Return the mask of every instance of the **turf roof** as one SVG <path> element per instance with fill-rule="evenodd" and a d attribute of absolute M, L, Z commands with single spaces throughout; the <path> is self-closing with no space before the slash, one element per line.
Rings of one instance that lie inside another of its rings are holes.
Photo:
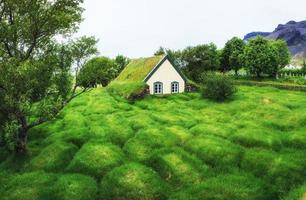
<path fill-rule="evenodd" d="M 145 78 L 153 69 L 162 59 L 165 56 L 153 56 L 155 57 L 143 58 L 135 59 L 130 62 L 116 79 L 116 81 L 125 82 L 139 82 L 144 80 Z"/>

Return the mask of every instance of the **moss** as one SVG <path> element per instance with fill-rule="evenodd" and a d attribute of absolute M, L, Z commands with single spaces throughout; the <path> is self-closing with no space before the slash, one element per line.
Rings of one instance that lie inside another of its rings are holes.
<path fill-rule="evenodd" d="M 143 81 L 146 76 L 159 62 L 162 58 L 162 56 L 153 56 L 155 57 L 145 58 L 135 59 L 130 62 L 124 69 L 121 73 L 116 79 L 115 81 L 126 82 L 136 82 Z"/>
<path fill-rule="evenodd" d="M 256 178 L 251 175 L 243 173 L 235 174 L 229 174 L 217 176 L 216 178 L 212 178 L 207 180 L 203 183 L 189 188 L 181 191 L 172 195 L 168 200 L 194 200 L 203 199 L 226 200 L 231 200 L 235 199 L 244 200 L 268 200 L 271 198 L 271 194 L 266 188 L 263 182 Z"/>
<path fill-rule="evenodd" d="M 140 200 L 146 199 L 147 200 L 161 200 L 166 199 L 166 186 L 156 172 L 151 169 L 139 164 L 131 163 L 114 169 L 114 170 L 107 174 L 107 176 L 102 180 L 101 185 L 101 198 L 105 200 L 119 199 Z"/>
<path fill-rule="evenodd" d="M 21 175 L 16 175 L 11 178 L 7 185 L 4 192 L 2 193 L 1 198 L 4 200 L 21 200 L 19 199 L 26 200 L 52 200 L 53 198 L 53 192 L 52 187 L 53 185 L 56 181 L 57 177 L 53 174 L 49 174 L 42 172 L 32 172 L 30 173 L 25 173 Z"/>
<path fill-rule="evenodd" d="M 59 200 L 91 200 L 96 199 L 97 191 L 97 185 L 94 179 L 91 178 L 87 176 L 76 174 L 70 174 L 66 175 L 66 174 L 60 177 L 56 182 L 53 187 L 54 195 L 54 199 Z"/>
<path fill-rule="evenodd" d="M 55 143 L 50 145 L 43 149 L 41 153 L 32 160 L 29 167 L 34 170 L 58 171 L 60 171 L 68 165 L 71 160 L 78 149 L 75 145 L 62 142 L 57 142 Z"/>
<path fill-rule="evenodd" d="M 232 143 L 224 139 L 213 136 L 203 136 L 201 137 L 197 137 L 187 142 L 185 146 L 187 150 L 193 153 L 203 160 L 206 163 L 214 167 L 219 168 L 227 168 L 235 166 L 239 166 L 239 164 L 242 158 L 243 153 L 243 149 L 239 146 Z"/>
<path fill-rule="evenodd" d="M 107 86 L 107 91 L 111 94 L 116 96 L 117 95 L 118 95 L 129 100 L 134 100 L 143 98 L 147 93 L 148 86 L 143 82 L 117 82 L 119 81 L 110 83 L 108 87 Z"/>
<path fill-rule="evenodd" d="M 113 168 L 120 165 L 124 162 L 124 156 L 121 150 L 117 146 L 110 144 L 87 143 L 78 151 L 73 159 L 67 169 L 68 171 L 86 174 L 98 178 L 100 178 Z"/>
<path fill-rule="evenodd" d="M 292 190 L 284 199 L 285 200 L 305 200 L 306 198 L 306 182 L 305 184 Z"/>
<path fill-rule="evenodd" d="M 208 167 L 204 164 L 197 158 L 189 154 L 183 150 L 179 148 L 175 148 L 169 149 L 165 148 L 155 152 L 150 160 L 150 164 L 163 178 L 165 180 L 175 187 L 180 187 L 193 184 L 197 184 L 204 180 L 205 180 L 204 176 L 208 176 Z"/>

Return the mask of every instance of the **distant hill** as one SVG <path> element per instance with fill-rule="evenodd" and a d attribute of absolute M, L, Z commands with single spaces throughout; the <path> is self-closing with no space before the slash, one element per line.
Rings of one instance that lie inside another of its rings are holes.
<path fill-rule="evenodd" d="M 306 21 L 297 22 L 293 21 L 289 21 L 289 22 L 283 25 L 284 24 L 279 24 L 276 29 L 272 32 L 252 32 L 247 34 L 244 38 L 245 41 L 247 41 L 254 37 L 258 36 L 259 35 L 272 39 L 282 39 L 286 41 L 291 52 L 294 58 L 306 58 Z"/>

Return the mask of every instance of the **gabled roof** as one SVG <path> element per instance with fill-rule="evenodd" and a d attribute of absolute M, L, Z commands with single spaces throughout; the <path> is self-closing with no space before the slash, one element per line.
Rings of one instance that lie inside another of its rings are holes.
<path fill-rule="evenodd" d="M 146 58 L 135 59 L 130 62 L 115 80 L 115 81 L 126 82 L 142 82 L 142 81 L 146 82 L 158 69 L 164 62 L 168 59 L 175 69 L 186 82 L 187 80 L 184 75 L 180 72 L 181 71 L 174 66 L 168 58 L 167 54 L 166 56 L 157 56 Z"/>
<path fill-rule="evenodd" d="M 154 57 L 135 59 L 133 59 L 124 69 L 116 79 L 116 81 L 131 82 L 140 82 L 144 81 L 145 77 L 156 67 L 163 58 L 163 56 L 154 56 Z"/>

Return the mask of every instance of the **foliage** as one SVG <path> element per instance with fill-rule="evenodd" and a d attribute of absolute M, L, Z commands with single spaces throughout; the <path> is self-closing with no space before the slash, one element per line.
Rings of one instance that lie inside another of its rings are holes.
<path fill-rule="evenodd" d="M 242 57 L 244 64 L 250 72 L 250 73 L 255 75 L 259 78 L 264 74 L 268 74 L 269 76 L 276 77 L 277 73 L 283 68 L 290 62 L 290 54 L 286 42 L 279 40 L 274 41 L 266 39 L 260 36 L 259 36 L 249 41 L 245 48 L 244 53 Z"/>
<path fill-rule="evenodd" d="M 235 37 L 226 42 L 224 49 L 223 49 L 220 57 L 221 63 L 221 71 L 225 71 L 234 70 L 236 75 L 237 75 L 239 69 L 240 69 L 243 67 L 241 59 L 241 57 L 244 51 L 245 44 L 243 40 L 236 37 Z"/>
<path fill-rule="evenodd" d="M 193 47 L 188 47 L 182 51 L 182 58 L 181 56 L 182 61 L 185 65 L 183 69 L 185 73 L 191 80 L 196 81 L 196 82 L 200 80 L 200 76 L 203 72 L 218 69 L 220 64 L 219 58 L 216 45 L 212 43 L 211 43 L 207 45 L 200 45 Z"/>
<path fill-rule="evenodd" d="M 166 52 L 165 48 L 161 47 L 159 47 L 159 48 L 154 54 L 154 56 L 159 56 L 167 54 L 166 53 Z"/>
<path fill-rule="evenodd" d="M 142 199 L 153 200 L 161 200 L 166 199 L 165 193 L 166 191 L 166 186 L 156 172 L 149 168 L 142 165 L 138 164 L 131 163 L 114 169 L 114 170 L 107 174 L 107 176 L 102 180 L 101 185 L 101 198 L 106 200 L 119 199 L 142 200 Z"/>
<path fill-rule="evenodd" d="M 82 87 L 86 88 L 91 87 L 96 87 L 97 84 L 100 84 L 105 87 L 109 84 L 109 82 L 115 78 L 117 73 L 117 66 L 115 62 L 113 60 L 106 57 L 97 57 L 88 61 L 81 69 L 78 75 L 77 80 L 77 84 Z"/>
<path fill-rule="evenodd" d="M 83 10 L 80 5 L 82 0 L 33 1 L 29 0 L 13 2 L 12 0 L 1 2 L 0 30 L 0 67 L 0 74 L 4 74 L 0 78 L 0 95 L 1 99 L 0 112 L 11 121 L 18 123 L 18 133 L 7 132 L 17 136 L 16 147 L 17 152 L 26 152 L 27 136 L 30 129 L 51 119 L 74 97 L 75 88 L 71 94 L 71 85 L 72 79 L 69 73 L 75 57 L 72 52 L 71 43 L 67 44 L 60 44 L 56 43 L 55 37 L 61 35 L 67 35 L 76 31 L 78 25 L 81 21 L 81 14 Z"/>
<path fill-rule="evenodd" d="M 115 61 L 115 62 L 117 66 L 117 74 L 118 76 L 129 63 L 130 61 L 130 59 L 122 55 L 117 55 L 114 61 Z"/>
<path fill-rule="evenodd" d="M 226 100 L 232 97 L 235 92 L 236 92 L 236 88 L 230 78 L 223 75 L 209 75 L 204 77 L 204 85 L 202 89 L 202 93 L 203 97 L 209 98 L 209 99 L 221 102 Z"/>

